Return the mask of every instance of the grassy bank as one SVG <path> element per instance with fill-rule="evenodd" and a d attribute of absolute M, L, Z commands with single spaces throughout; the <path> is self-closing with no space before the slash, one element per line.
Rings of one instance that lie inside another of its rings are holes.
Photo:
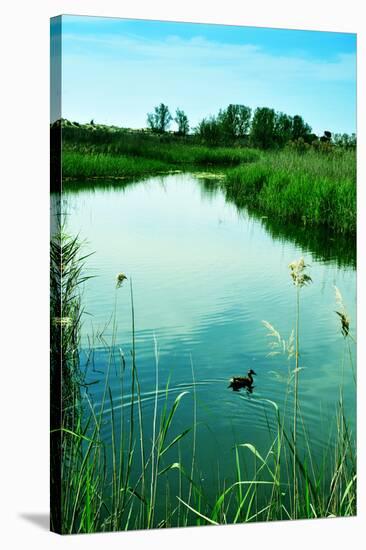
<path fill-rule="evenodd" d="M 168 384 L 164 388 L 159 381 L 159 357 L 155 340 L 155 364 L 150 367 L 155 373 L 155 387 L 152 413 L 142 405 L 143 383 L 138 374 L 135 340 L 135 315 L 132 283 L 127 284 L 122 273 L 117 279 L 111 339 L 109 343 L 101 403 L 94 404 L 88 393 L 84 392 L 82 415 L 64 415 L 58 433 L 62 433 L 61 462 L 61 498 L 62 514 L 61 529 L 63 533 L 90 532 L 190 525 L 198 525 L 355 515 L 356 509 L 356 474 L 355 441 L 346 419 L 341 375 L 334 422 L 329 424 L 329 443 L 325 444 L 323 459 L 319 461 L 303 420 L 300 394 L 302 365 L 299 350 L 304 349 L 299 324 L 302 296 L 311 280 L 303 261 L 291 263 L 289 274 L 294 284 L 294 339 L 285 340 L 268 322 L 264 324 L 270 336 L 272 352 L 281 351 L 288 366 L 284 403 L 276 403 L 263 399 L 259 400 L 266 409 L 268 417 L 273 417 L 275 429 L 269 428 L 270 445 L 266 448 L 256 448 L 247 440 L 237 442 L 232 454 L 232 481 L 223 478 L 219 479 L 219 489 L 215 498 L 209 498 L 196 455 L 197 404 L 195 390 L 180 393 L 173 402 L 169 398 Z M 132 338 L 130 354 L 123 355 L 116 340 L 118 302 L 129 295 Z M 349 319 L 339 292 L 337 292 L 337 313 L 344 342 L 344 357 L 339 359 L 343 369 L 353 368 Z M 76 268 L 84 261 L 74 240 L 68 239 L 72 253 L 70 269 L 64 272 L 64 288 L 77 288 L 76 283 L 82 279 L 82 272 Z M 193 424 L 178 432 L 174 425 L 178 416 L 181 400 L 192 398 Z M 76 330 L 80 327 L 79 307 L 74 313 L 68 310 L 67 326 L 73 327 L 74 335 L 78 341 Z M 118 369 L 120 386 L 116 395 L 112 394 L 109 377 L 112 369 Z M 188 464 L 181 461 L 180 444 L 188 445 L 193 450 Z M 71 393 L 79 396 L 79 369 L 75 373 L 75 384 L 69 385 Z M 103 438 L 102 431 L 107 421 L 111 427 L 109 439 Z M 165 501 L 165 510 L 162 518 L 157 506 Z M 68 395 L 69 410 L 73 410 L 73 399 Z M 163 401 L 157 398 L 162 390 L 165 394 Z M 247 474 L 254 469 L 247 466 L 255 463 L 253 476 Z M 192 365 L 193 383 L 195 378 Z"/>
<path fill-rule="evenodd" d="M 125 153 L 121 154 L 106 152 L 100 152 L 96 150 L 64 150 L 62 164 L 63 178 L 67 179 L 118 178 L 127 178 L 166 173 L 178 170 L 193 171 L 204 168 L 224 168 L 242 165 L 258 159 L 259 153 L 252 150 L 235 150 L 228 148 L 211 149 L 206 147 L 186 146 L 176 146 L 172 149 L 165 147 L 149 150 L 141 150 L 139 155 Z"/>
<path fill-rule="evenodd" d="M 111 180 L 116 179 L 127 179 L 143 177 L 149 175 L 166 174 L 178 168 L 176 165 L 157 160 L 145 158 L 138 158 L 101 153 L 83 153 L 76 151 L 65 151 L 62 160 L 63 179 L 80 180 L 86 179 L 90 180 L 94 179 L 103 178 Z"/>
<path fill-rule="evenodd" d="M 241 164 L 258 160 L 260 153 L 256 150 L 247 148 L 231 147 L 209 147 L 201 144 L 193 136 L 181 137 L 170 135 L 158 135 L 139 132 L 128 132 L 121 130 L 112 131 L 98 127 L 93 129 L 82 127 L 71 128 L 66 126 L 62 132 L 64 152 L 67 158 L 68 153 L 75 151 L 87 156 L 91 156 L 101 154 L 113 157 L 125 157 L 137 159 L 148 159 L 168 164 L 170 168 L 202 166 L 237 166 Z M 111 172 L 107 175 L 114 176 Z"/>
<path fill-rule="evenodd" d="M 356 170 L 355 153 L 350 151 L 324 155 L 311 151 L 303 154 L 287 151 L 273 153 L 268 153 L 262 157 L 261 161 L 249 166 L 242 166 L 228 172 L 225 187 L 228 198 L 232 200 L 239 206 L 247 206 L 284 222 L 290 221 L 302 225 L 324 225 L 336 232 L 355 234 L 356 228 Z"/>
<path fill-rule="evenodd" d="M 188 139 L 181 139 L 171 136 L 146 135 L 142 133 L 130 133 L 119 130 L 112 131 L 99 128 L 92 130 L 81 127 L 72 128 L 68 127 L 63 129 L 63 154 L 62 163 L 63 177 L 67 179 L 116 178 L 133 178 L 163 173 L 168 173 L 175 170 L 192 170 L 206 168 L 212 168 L 233 167 L 258 160 L 260 152 L 250 149 L 245 149 L 225 147 L 218 147 L 212 148 L 197 144 Z"/>

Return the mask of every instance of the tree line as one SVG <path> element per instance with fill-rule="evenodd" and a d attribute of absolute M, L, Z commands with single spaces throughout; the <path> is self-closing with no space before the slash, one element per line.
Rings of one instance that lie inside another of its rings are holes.
<path fill-rule="evenodd" d="M 152 113 L 147 114 L 147 126 L 154 133 L 163 134 L 168 132 L 172 121 L 176 123 L 178 130 L 174 133 L 180 136 L 186 136 L 191 133 L 199 138 L 203 142 L 210 145 L 227 145 L 235 142 L 265 149 L 285 146 L 288 142 L 311 144 L 318 142 L 332 143 L 336 145 L 348 148 L 356 147 L 356 134 L 332 134 L 328 130 L 320 137 L 313 133 L 310 125 L 306 123 L 300 115 L 291 116 L 267 107 L 257 107 L 253 113 L 250 107 L 238 104 L 231 104 L 225 109 L 220 109 L 217 115 L 203 118 L 195 128 L 190 128 L 188 117 L 182 109 L 177 108 L 174 119 L 167 105 L 160 103 Z"/>

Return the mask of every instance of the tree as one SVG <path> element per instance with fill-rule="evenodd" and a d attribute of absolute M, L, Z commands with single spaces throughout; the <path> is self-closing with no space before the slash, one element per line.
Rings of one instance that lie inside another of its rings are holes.
<path fill-rule="evenodd" d="M 348 135 L 347 133 L 340 134 L 338 133 L 332 135 L 332 143 L 338 147 L 341 147 L 347 149 L 352 149 L 356 148 L 356 135 L 353 133 L 352 135 Z"/>
<path fill-rule="evenodd" d="M 230 104 L 226 110 L 219 110 L 218 121 L 221 126 L 223 135 L 229 139 L 242 138 L 247 136 L 250 127 L 251 109 L 247 106 L 236 104 Z"/>
<path fill-rule="evenodd" d="M 258 108 L 255 110 L 252 122 L 250 135 L 252 144 L 256 146 L 264 149 L 269 148 L 273 146 L 275 142 L 275 110 L 265 107 L 261 108 Z"/>
<path fill-rule="evenodd" d="M 213 145 L 217 144 L 220 140 L 221 134 L 221 126 L 217 118 L 213 116 L 203 119 L 198 125 L 195 129 L 195 133 L 199 135 L 203 141 L 209 144 Z"/>
<path fill-rule="evenodd" d="M 150 128 L 155 132 L 161 133 L 165 133 L 169 126 L 172 119 L 168 106 L 162 103 L 154 108 L 154 113 L 149 113 L 147 116 L 147 123 Z"/>
<path fill-rule="evenodd" d="M 184 111 L 178 108 L 176 110 L 176 115 L 175 119 L 174 119 L 178 126 L 178 132 L 179 134 L 184 136 L 188 134 L 189 130 L 189 123 L 188 118 Z"/>
<path fill-rule="evenodd" d="M 302 138 L 306 141 L 308 141 L 308 138 L 311 134 L 312 130 L 310 126 L 304 122 L 303 118 L 299 115 L 295 115 L 293 118 L 292 131 L 292 137 L 291 135 L 292 140 L 296 140 L 300 138 Z"/>
<path fill-rule="evenodd" d="M 292 135 L 292 131 L 293 121 L 292 117 L 282 112 L 278 112 L 275 116 L 275 126 L 274 130 L 275 136 L 275 140 L 278 145 L 283 146 L 291 140 Z"/>
<path fill-rule="evenodd" d="M 325 143 L 331 143 L 331 141 L 332 135 L 330 131 L 324 131 L 323 136 L 320 137 L 320 142 Z"/>

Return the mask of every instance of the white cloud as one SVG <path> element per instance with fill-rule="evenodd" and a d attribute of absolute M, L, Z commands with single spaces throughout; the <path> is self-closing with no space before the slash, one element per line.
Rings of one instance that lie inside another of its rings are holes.
<path fill-rule="evenodd" d="M 315 59 L 310 59 L 305 56 L 296 55 L 274 55 L 253 44 L 228 44 L 211 41 L 199 36 L 188 40 L 183 39 L 177 36 L 171 36 L 162 41 L 145 39 L 140 37 L 128 36 L 103 36 L 64 34 L 64 42 L 67 48 L 72 44 L 86 47 L 86 51 L 97 55 L 110 56 L 111 60 L 119 57 L 122 61 L 129 59 L 162 63 L 177 63 L 185 65 L 189 64 L 190 68 L 199 67 L 204 63 L 207 68 L 224 66 L 239 71 L 245 70 L 249 78 L 266 75 L 269 79 L 279 76 L 290 79 L 299 77 L 319 80 L 344 81 L 355 81 L 356 75 L 356 54 L 340 53 L 333 60 Z"/>

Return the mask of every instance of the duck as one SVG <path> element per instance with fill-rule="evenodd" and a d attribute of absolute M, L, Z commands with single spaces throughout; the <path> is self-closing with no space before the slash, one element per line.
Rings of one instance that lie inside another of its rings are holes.
<path fill-rule="evenodd" d="M 239 377 L 232 377 L 229 382 L 229 386 L 228 387 L 233 389 L 234 391 L 238 391 L 239 389 L 244 388 L 248 389 L 249 391 L 252 390 L 253 386 L 253 375 L 256 375 L 255 371 L 251 369 L 247 371 L 247 376 L 243 377 L 237 376 Z"/>

